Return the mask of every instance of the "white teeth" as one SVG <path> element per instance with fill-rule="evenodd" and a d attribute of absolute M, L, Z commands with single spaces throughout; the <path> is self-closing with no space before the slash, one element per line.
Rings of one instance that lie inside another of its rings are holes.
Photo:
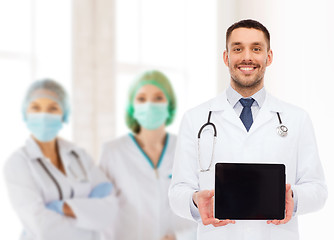
<path fill-rule="evenodd" d="M 239 68 L 244 71 L 249 71 L 253 70 L 253 68 Z"/>

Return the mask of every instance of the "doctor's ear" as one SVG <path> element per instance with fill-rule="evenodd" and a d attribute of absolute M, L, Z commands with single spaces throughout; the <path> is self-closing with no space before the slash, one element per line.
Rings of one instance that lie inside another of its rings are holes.
<path fill-rule="evenodd" d="M 223 59 L 226 66 L 229 66 L 228 51 L 229 50 L 224 50 L 223 55 Z"/>
<path fill-rule="evenodd" d="M 267 68 L 269 66 L 270 66 L 273 60 L 273 53 L 271 49 L 268 51 L 268 53 L 266 63 Z"/>

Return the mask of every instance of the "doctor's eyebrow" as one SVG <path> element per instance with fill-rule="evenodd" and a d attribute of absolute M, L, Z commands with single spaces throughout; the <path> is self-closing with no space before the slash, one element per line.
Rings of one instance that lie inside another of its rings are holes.
<path fill-rule="evenodd" d="M 249 45 L 256 46 L 263 46 L 265 45 L 261 42 L 254 42 Z M 231 44 L 232 48 L 234 46 L 239 46 L 244 44 L 241 42 L 232 42 Z"/>
<path fill-rule="evenodd" d="M 259 46 L 264 46 L 264 44 L 260 42 L 255 42 L 253 43 L 252 44 L 252 45 Z"/>
<path fill-rule="evenodd" d="M 232 42 L 231 44 L 232 48 L 234 46 L 238 46 L 243 44 L 240 42 Z"/>

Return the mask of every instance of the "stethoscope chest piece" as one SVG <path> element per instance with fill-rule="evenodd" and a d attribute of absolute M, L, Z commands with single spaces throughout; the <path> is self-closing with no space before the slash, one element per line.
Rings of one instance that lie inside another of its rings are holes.
<path fill-rule="evenodd" d="M 280 135 L 282 137 L 286 137 L 288 133 L 288 128 L 284 125 L 282 124 L 277 127 L 277 131 L 278 135 Z"/>

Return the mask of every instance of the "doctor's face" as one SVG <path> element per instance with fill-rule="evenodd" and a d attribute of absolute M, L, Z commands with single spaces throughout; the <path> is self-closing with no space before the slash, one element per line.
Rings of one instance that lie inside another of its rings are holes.
<path fill-rule="evenodd" d="M 38 98 L 30 102 L 27 109 L 27 113 L 45 113 L 62 115 L 62 109 L 57 102 L 51 99 L 47 98 Z"/>
<path fill-rule="evenodd" d="M 153 85 L 149 84 L 148 84 L 146 85 L 145 85 L 139 89 L 135 96 L 134 101 L 135 104 L 142 104 L 147 102 L 156 103 L 167 103 L 167 99 L 163 91 L 159 88 Z"/>
<path fill-rule="evenodd" d="M 233 30 L 227 42 L 227 50 L 224 51 L 224 61 L 229 70 L 231 77 L 231 86 L 236 90 L 254 90 L 254 93 L 263 87 L 263 81 L 266 68 L 271 64 L 273 56 L 272 52 L 269 48 L 264 33 L 259 30 L 251 28 L 238 28 Z"/>

